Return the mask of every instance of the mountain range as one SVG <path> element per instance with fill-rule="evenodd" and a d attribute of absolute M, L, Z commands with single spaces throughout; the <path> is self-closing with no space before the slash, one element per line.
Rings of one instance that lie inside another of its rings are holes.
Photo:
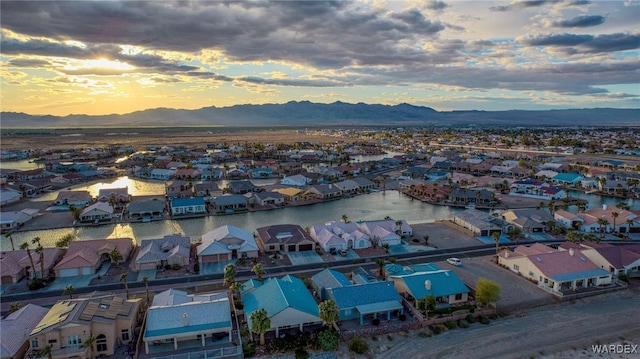
<path fill-rule="evenodd" d="M 1 128 L 121 127 L 149 126 L 166 127 L 195 126 L 245 126 L 250 127 L 273 126 L 302 127 L 350 125 L 357 126 L 392 126 L 471 125 L 518 126 L 530 127 L 541 126 L 629 126 L 640 125 L 640 109 L 621 109 L 607 108 L 551 110 L 467 111 L 437 111 L 429 107 L 419 106 L 404 103 L 396 105 L 334 102 L 330 104 L 314 103 L 306 101 L 292 101 L 284 104 L 238 105 L 227 107 L 206 107 L 194 110 L 160 108 L 134 112 L 126 114 L 96 115 L 71 115 L 65 116 L 35 115 L 13 112 L 1 112 Z"/>

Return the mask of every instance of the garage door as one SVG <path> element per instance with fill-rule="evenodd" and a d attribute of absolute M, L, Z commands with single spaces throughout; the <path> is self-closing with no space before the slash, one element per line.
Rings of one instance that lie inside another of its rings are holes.
<path fill-rule="evenodd" d="M 313 250 L 313 244 L 307 244 L 303 245 L 299 245 L 299 251 L 306 251 Z"/>
<path fill-rule="evenodd" d="M 71 268 L 69 269 L 64 269 L 60 270 L 60 277 L 68 277 L 77 276 L 78 274 L 78 270 L 75 268 Z"/>

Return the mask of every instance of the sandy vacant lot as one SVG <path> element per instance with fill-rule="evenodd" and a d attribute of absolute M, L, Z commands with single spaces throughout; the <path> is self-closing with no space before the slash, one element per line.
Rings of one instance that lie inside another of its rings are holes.
<path fill-rule="evenodd" d="M 303 133 L 297 130 L 282 129 L 264 130 L 251 129 L 221 130 L 190 128 L 170 129 L 172 128 L 141 129 L 131 128 L 131 129 L 43 130 L 39 133 L 8 133 L 3 130 L 1 145 L 2 150 L 10 149 L 77 148 L 87 148 L 91 147 L 102 148 L 109 146 L 133 146 L 137 148 L 143 148 L 148 145 L 166 146 L 175 146 L 182 145 L 192 147 L 204 147 L 208 144 L 228 143 L 228 144 L 252 142 L 259 143 L 292 143 L 300 141 L 326 143 L 344 139 L 316 133 Z"/>

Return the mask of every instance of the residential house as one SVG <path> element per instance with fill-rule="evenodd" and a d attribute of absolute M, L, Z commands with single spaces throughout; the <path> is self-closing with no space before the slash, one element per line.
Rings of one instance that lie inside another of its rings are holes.
<path fill-rule="evenodd" d="M 21 359 L 27 357 L 27 352 L 30 346 L 28 339 L 32 331 L 45 316 L 49 309 L 33 304 L 29 303 L 4 318 L 0 322 L 0 344 L 0 359 Z M 38 350 L 42 348 L 34 348 L 31 350 Z"/>
<path fill-rule="evenodd" d="M 344 321 L 344 320 L 359 319 L 360 325 L 364 325 L 364 318 L 369 315 L 376 319 L 378 314 L 382 313 L 386 314 L 386 320 L 391 320 L 391 312 L 397 312 L 403 313 L 402 299 L 394 287 L 393 282 L 383 281 L 370 283 L 335 287 L 328 290 L 328 295 L 330 299 L 334 300 L 339 310 L 339 320 Z"/>
<path fill-rule="evenodd" d="M 261 192 L 257 193 L 247 194 L 244 196 L 248 196 L 248 202 L 251 204 L 261 206 L 283 206 L 285 202 L 285 199 L 283 195 L 277 192 L 268 191 L 266 192 Z"/>
<path fill-rule="evenodd" d="M 130 203 L 127 207 L 126 211 L 130 217 L 137 217 L 142 218 L 146 217 L 161 216 L 164 212 L 166 207 L 166 203 L 160 200 L 154 199 L 155 200 L 138 201 L 134 201 Z"/>
<path fill-rule="evenodd" d="M 278 165 L 278 167 L 279 173 L 287 175 L 292 175 L 297 174 L 302 172 L 302 164 L 298 162 L 283 162 Z"/>
<path fill-rule="evenodd" d="M 343 180 L 345 181 L 336 182 L 334 185 L 342 191 L 343 195 L 348 196 L 352 196 L 357 194 L 360 193 L 360 185 L 356 182 L 352 180 Z"/>
<path fill-rule="evenodd" d="M 287 176 L 281 179 L 280 183 L 283 185 L 299 187 L 304 187 L 313 183 L 313 179 L 309 178 L 302 174 L 297 174 L 293 175 Z"/>
<path fill-rule="evenodd" d="M 194 196 L 193 184 L 182 180 L 176 180 L 165 183 L 165 191 L 166 195 L 169 199 L 184 198 L 189 198 Z"/>
<path fill-rule="evenodd" d="M 440 186 L 436 184 L 427 184 L 421 183 L 409 188 L 405 193 L 431 202 L 440 202 L 445 200 L 448 198 L 450 190 L 448 187 Z"/>
<path fill-rule="evenodd" d="M 202 237 L 201 244 L 197 246 L 197 254 L 199 258 L 200 266 L 206 263 L 221 262 L 239 258 L 257 258 L 259 251 L 258 246 L 255 239 L 251 233 L 243 229 L 229 225 L 224 225 L 206 233 Z"/>
<path fill-rule="evenodd" d="M 469 231 L 471 236 L 490 236 L 496 232 L 501 234 L 503 230 L 503 223 L 502 219 L 493 216 L 487 213 L 471 208 L 458 213 L 454 214 L 452 222 L 465 230 Z"/>
<path fill-rule="evenodd" d="M 565 185 L 574 186 L 581 181 L 584 177 L 581 175 L 577 173 L 558 173 L 556 176 L 552 177 L 552 181 L 557 184 L 561 185 Z"/>
<path fill-rule="evenodd" d="M 342 190 L 336 186 L 332 184 L 317 184 L 309 187 L 307 191 L 316 195 L 316 198 L 323 200 L 328 200 L 337 199 L 342 197 Z"/>
<path fill-rule="evenodd" d="M 256 311 L 261 309 L 265 309 L 270 320 L 271 326 L 269 330 L 275 332 L 276 337 L 280 337 L 280 329 L 284 330 L 292 328 L 297 328 L 303 332 L 304 326 L 315 325 L 320 325 L 322 321 L 319 317 L 319 311 L 318 306 L 310 293 L 302 281 L 298 278 L 291 275 L 287 275 L 281 278 L 274 277 L 268 278 L 262 283 L 255 281 L 242 295 L 242 299 L 244 303 L 244 309 L 248 327 L 251 328 L 251 314 Z"/>
<path fill-rule="evenodd" d="M 40 278 L 42 275 L 42 267 L 40 263 L 40 255 L 31 248 L 31 256 L 35 268 L 31 268 L 31 260 L 26 250 L 1 251 L 0 256 L 0 272 L 2 284 L 13 284 L 17 283 L 24 278 Z M 45 277 L 50 276 L 52 268 L 58 263 L 64 251 L 63 249 L 55 247 L 51 248 L 45 247 L 43 251 L 44 267 Z"/>
<path fill-rule="evenodd" d="M 190 265 L 190 238 L 177 234 L 172 235 L 167 235 L 160 239 L 142 240 L 140 244 L 140 249 L 135 260 L 135 267 L 137 271 L 149 269 L 156 269 L 164 267 L 168 265 L 171 266 L 178 265 L 181 267 Z"/>
<path fill-rule="evenodd" d="M 149 179 L 167 181 L 174 177 L 175 173 L 175 170 L 158 168 L 139 168 L 134 172 L 137 177 Z"/>
<path fill-rule="evenodd" d="M 51 358 L 56 359 L 78 358 L 84 359 L 96 356 L 114 356 L 117 347 L 127 344 L 135 339 L 134 329 L 138 326 L 142 316 L 140 308 L 141 298 L 127 299 L 124 294 L 106 294 L 98 292 L 93 292 L 87 296 L 59 301 L 53 305 L 44 317 L 32 331 L 29 337 L 32 352 L 36 349 L 51 346 Z M 84 344 L 90 336 L 96 338 L 92 348 L 85 347 Z"/>
<path fill-rule="evenodd" d="M 247 200 L 244 196 L 240 195 L 230 194 L 225 195 L 218 196 L 213 199 L 213 206 L 216 212 L 232 213 L 238 211 L 247 211 Z"/>
<path fill-rule="evenodd" d="M 93 275 L 106 262 L 111 262 L 110 253 L 115 249 L 123 258 L 114 265 L 118 265 L 126 261 L 133 250 L 133 241 L 129 238 L 120 238 L 118 239 L 109 239 L 76 241 L 72 241 L 62 259 L 54 268 L 57 278 L 66 277 L 71 277 L 83 275 Z"/>
<path fill-rule="evenodd" d="M 7 190 L 3 189 L 1 190 L 0 191 L 0 207 L 12 204 L 18 202 L 22 197 L 22 196 L 21 192 L 16 191 L 12 190 Z"/>
<path fill-rule="evenodd" d="M 56 199 L 53 204 L 56 206 L 74 206 L 77 208 L 82 208 L 86 206 L 94 200 L 88 191 L 60 191 Z"/>
<path fill-rule="evenodd" d="M 375 185 L 373 182 L 368 179 L 364 177 L 357 177 L 352 179 L 349 181 L 355 182 L 358 187 L 358 192 L 363 193 L 367 193 L 371 191 L 371 189 L 374 189 Z"/>
<path fill-rule="evenodd" d="M 600 268 L 584 255 L 581 250 L 572 249 L 566 250 L 557 250 L 537 242 L 529 247 L 520 245 L 513 250 L 506 249 L 499 253 L 498 258 L 499 264 L 524 277 L 536 283 L 538 287 L 554 294 L 575 290 L 579 288 L 586 288 L 610 285 L 612 281 L 612 274 L 606 270 Z"/>
<path fill-rule="evenodd" d="M 632 212 L 614 207 L 609 207 L 605 205 L 601 208 L 594 208 L 582 213 L 573 213 L 563 210 L 556 210 L 553 217 L 559 222 L 569 228 L 573 228 L 588 233 L 607 233 L 611 232 L 622 233 L 637 232 L 640 228 L 640 217 Z"/>
<path fill-rule="evenodd" d="M 413 232 L 411 227 L 405 220 L 395 221 L 390 219 L 388 220 L 368 221 L 358 222 L 357 225 L 358 229 L 367 234 L 373 241 L 378 240 L 378 245 L 397 245 L 401 244 L 401 238 L 411 236 Z"/>
<path fill-rule="evenodd" d="M 257 168 L 253 168 L 251 171 L 251 177 L 253 178 L 264 179 L 276 177 L 276 176 L 271 168 L 267 167 L 261 167 Z"/>
<path fill-rule="evenodd" d="M 170 206 L 172 215 L 176 216 L 177 215 L 198 214 L 202 214 L 207 213 L 206 206 L 203 198 L 199 197 L 195 197 L 191 198 L 185 198 L 175 199 L 170 201 Z"/>
<path fill-rule="evenodd" d="M 636 277 L 640 276 L 640 246 L 636 244 L 630 245 L 615 245 L 608 243 L 583 242 L 579 244 L 570 242 L 566 242 L 560 245 L 559 249 L 564 250 L 568 250 L 572 248 L 575 250 L 579 250 L 589 259 L 599 267 L 612 273 L 615 278 L 621 275 L 628 275 L 632 277 Z"/>
<path fill-rule="evenodd" d="M 326 268 L 311 277 L 311 285 L 315 297 L 316 297 L 321 301 L 330 300 L 328 291 L 332 288 L 354 285 L 353 284 L 344 273 Z"/>
<path fill-rule="evenodd" d="M 407 299 L 416 305 L 417 301 L 425 298 L 431 294 L 436 298 L 436 307 L 444 307 L 467 302 L 469 290 L 463 282 L 454 271 L 440 269 L 437 265 L 430 263 L 423 263 L 425 264 L 412 265 L 405 267 L 397 265 L 389 265 L 385 266 L 385 270 L 387 279 L 394 283 L 396 290 Z"/>
<path fill-rule="evenodd" d="M 229 193 L 236 194 L 245 194 L 251 192 L 259 192 L 263 190 L 248 180 L 244 180 L 242 181 L 232 181 L 227 184 L 227 189 Z"/>
<path fill-rule="evenodd" d="M 488 205 L 495 200 L 495 193 L 486 189 L 468 188 L 454 188 L 449 195 L 449 201 L 454 203 L 469 204 L 483 205 L 487 206 Z"/>
<path fill-rule="evenodd" d="M 368 248 L 372 246 L 371 237 L 363 231 L 354 223 L 347 223 L 333 221 L 320 225 L 311 226 L 309 234 L 321 247 L 326 252 L 334 252 L 339 250 L 356 249 Z"/>
<path fill-rule="evenodd" d="M 194 188 L 195 196 L 208 198 L 217 196 L 223 193 L 222 192 L 217 184 L 212 182 L 206 182 L 202 183 L 195 183 Z"/>
<path fill-rule="evenodd" d="M 24 224 L 38 216 L 40 210 L 34 209 L 25 208 L 20 211 L 4 212 L 0 212 L 0 233 L 7 233 L 18 230 Z"/>
<path fill-rule="evenodd" d="M 97 202 L 91 205 L 90 205 L 83 210 L 80 216 L 80 221 L 84 222 L 103 221 L 110 221 L 114 216 L 114 208 L 110 204 L 102 202 Z"/>
<path fill-rule="evenodd" d="M 285 203 L 291 203 L 307 201 L 312 200 L 316 198 L 314 193 L 310 193 L 310 192 L 293 187 L 289 187 L 285 188 L 276 188 L 271 191 L 279 193 L 284 196 Z"/>
<path fill-rule="evenodd" d="M 176 170 L 175 177 L 177 179 L 188 181 L 197 181 L 201 180 L 202 173 L 199 169 L 195 168 L 181 168 Z"/>
<path fill-rule="evenodd" d="M 281 251 L 290 252 L 311 251 L 315 249 L 316 242 L 313 239 L 300 225 L 283 224 L 281 225 L 275 225 L 257 228 L 257 241 L 262 251 Z"/>
<path fill-rule="evenodd" d="M 224 178 L 225 174 L 225 170 L 217 167 L 209 166 L 207 166 L 205 167 L 200 168 L 201 174 L 201 179 L 202 181 L 206 181 L 219 180 Z"/>
<path fill-rule="evenodd" d="M 233 338 L 233 327 L 228 294 L 224 292 L 216 293 L 190 294 L 180 290 L 170 289 L 155 295 L 152 303 L 147 312 L 146 326 L 143 338 L 146 353 L 150 354 L 150 346 L 154 353 L 162 352 L 161 348 L 169 351 L 187 349 L 193 350 L 195 344 L 201 347 L 213 344 L 212 342 L 219 341 L 229 343 Z"/>
<path fill-rule="evenodd" d="M 99 189 L 97 200 L 101 202 L 122 204 L 130 202 L 130 197 L 128 191 L 128 187 L 124 187 L 120 188 L 107 188 Z"/>
<path fill-rule="evenodd" d="M 502 219 L 508 223 L 505 227 L 506 232 L 510 233 L 514 228 L 518 228 L 522 233 L 527 233 L 544 232 L 551 228 L 555 221 L 554 217 L 547 211 L 542 209 L 535 209 L 525 208 L 523 209 L 513 209 L 502 213 Z"/>

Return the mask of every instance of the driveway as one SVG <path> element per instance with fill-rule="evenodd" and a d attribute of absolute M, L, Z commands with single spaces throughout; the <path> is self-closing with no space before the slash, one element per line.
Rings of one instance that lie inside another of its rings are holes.
<path fill-rule="evenodd" d="M 293 265 L 300 265 L 316 263 L 324 263 L 323 259 L 313 251 L 302 251 L 300 252 L 288 252 L 287 255 Z"/>

